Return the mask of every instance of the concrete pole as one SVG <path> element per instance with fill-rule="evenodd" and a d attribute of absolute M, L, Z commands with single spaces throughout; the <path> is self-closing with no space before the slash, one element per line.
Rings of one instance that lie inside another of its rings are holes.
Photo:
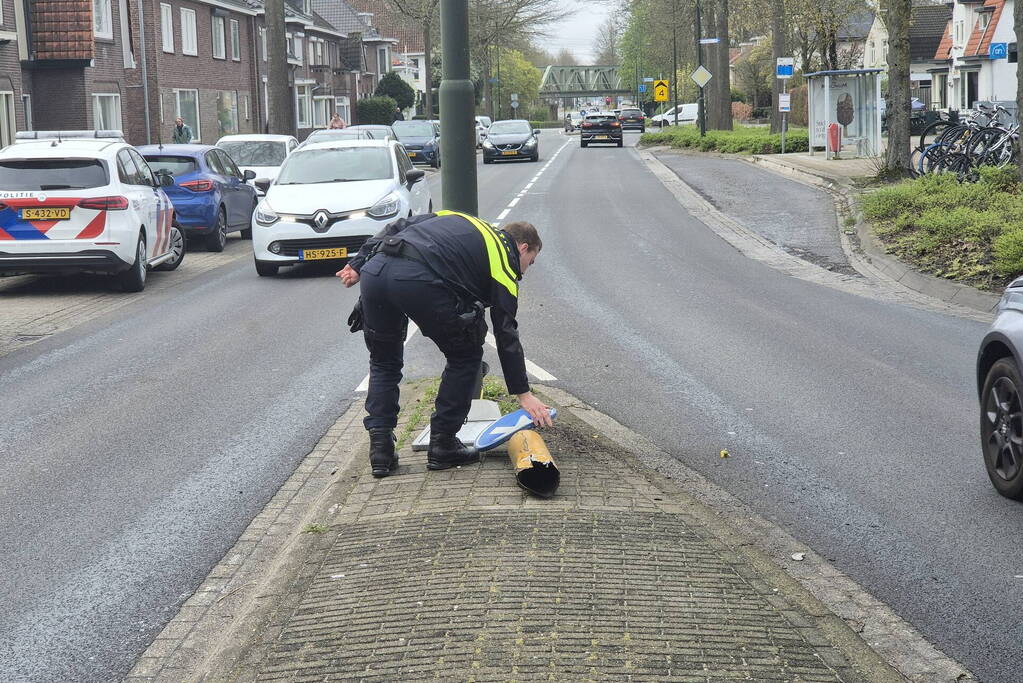
<path fill-rule="evenodd" d="M 673 53 L 673 69 L 671 79 L 673 87 L 674 113 L 674 124 L 677 128 L 678 124 L 679 103 L 678 92 L 677 40 L 677 18 L 678 0 L 673 0 L 672 25 Z"/>
<path fill-rule="evenodd" d="M 700 0 L 696 0 L 695 5 L 695 46 L 697 62 L 697 67 L 702 66 L 702 47 L 700 41 L 702 37 L 701 24 L 701 9 Z M 698 101 L 698 116 L 700 135 L 705 137 L 706 129 L 706 122 L 704 92 L 704 88 L 700 86 Z"/>
<path fill-rule="evenodd" d="M 265 25 L 267 37 L 267 112 L 269 132 L 273 134 L 294 134 L 292 113 L 294 105 L 290 96 L 288 82 L 289 68 L 287 60 L 286 33 L 284 4 L 283 0 L 265 0 Z"/>
<path fill-rule="evenodd" d="M 474 216 L 478 215 L 477 178 L 474 115 L 474 90 L 469 71 L 468 11 L 467 0 L 440 0 L 443 71 L 439 92 L 441 129 L 442 183 L 443 209 L 460 211 Z"/>

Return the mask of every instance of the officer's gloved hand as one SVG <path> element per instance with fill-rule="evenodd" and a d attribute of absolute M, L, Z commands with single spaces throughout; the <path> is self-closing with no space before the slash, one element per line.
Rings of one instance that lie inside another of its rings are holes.
<path fill-rule="evenodd" d="M 518 400 L 521 408 L 527 412 L 533 420 L 534 425 L 541 427 L 549 427 L 553 426 L 549 411 L 549 407 L 541 401 L 531 392 L 526 392 L 518 395 Z"/>

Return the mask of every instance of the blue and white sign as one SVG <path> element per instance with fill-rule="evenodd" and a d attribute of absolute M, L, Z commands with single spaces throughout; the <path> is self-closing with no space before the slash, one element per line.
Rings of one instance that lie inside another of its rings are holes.
<path fill-rule="evenodd" d="M 998 59 L 1007 59 L 1008 55 L 1007 43 L 991 43 L 989 47 L 989 58 L 993 60 Z"/>
<path fill-rule="evenodd" d="M 782 57 L 777 58 L 776 71 L 776 77 L 782 79 L 788 79 L 793 77 L 794 73 L 794 58 L 790 57 Z"/>
<path fill-rule="evenodd" d="M 655 79 L 651 77 L 644 77 L 643 80 L 644 83 L 652 83 Z"/>
<path fill-rule="evenodd" d="M 639 84 L 638 89 L 639 93 L 645 93 L 646 91 L 646 85 L 644 84 Z"/>
<path fill-rule="evenodd" d="M 493 448 L 507 441 L 513 435 L 519 431 L 533 427 L 532 419 L 525 410 L 520 409 L 504 416 L 494 422 L 477 437 L 474 446 L 482 452 Z M 550 407 L 550 417 L 555 420 L 557 414 L 556 409 Z"/>

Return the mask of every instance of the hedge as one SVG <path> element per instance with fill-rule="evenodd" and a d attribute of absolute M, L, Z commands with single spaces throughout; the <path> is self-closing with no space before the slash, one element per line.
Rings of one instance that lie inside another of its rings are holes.
<path fill-rule="evenodd" d="M 563 121 L 543 121 L 531 120 L 529 122 L 532 128 L 539 129 L 561 128 L 565 125 Z"/>
<path fill-rule="evenodd" d="M 394 121 L 394 114 L 397 107 L 395 100 L 387 96 L 374 96 L 367 98 L 358 100 L 357 105 L 357 119 L 358 123 L 363 125 L 374 124 L 388 125 Z"/>
<path fill-rule="evenodd" d="M 708 130 L 702 138 L 697 127 L 688 125 L 675 127 L 669 127 L 662 130 L 643 134 L 640 139 L 641 145 L 666 145 L 676 148 L 682 148 L 729 153 L 768 154 L 781 152 L 781 134 L 771 134 L 768 128 L 741 126 L 732 131 Z M 804 152 L 808 150 L 808 130 L 799 128 L 789 130 L 786 136 L 786 152 Z"/>
<path fill-rule="evenodd" d="M 889 251 L 925 272 L 960 281 L 985 289 L 992 289 L 1023 273 L 1023 189 L 1016 169 L 979 168 L 980 181 L 973 183 L 959 183 L 954 174 L 927 175 L 864 195 L 861 204 L 864 217 L 873 222 L 874 232 Z"/>

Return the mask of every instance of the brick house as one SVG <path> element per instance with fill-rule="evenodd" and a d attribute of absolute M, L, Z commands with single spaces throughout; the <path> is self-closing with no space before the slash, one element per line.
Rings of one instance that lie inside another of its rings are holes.
<path fill-rule="evenodd" d="M 940 87 L 945 93 L 936 95 L 951 109 L 969 109 L 978 101 L 996 101 L 1014 112 L 1017 87 L 1016 73 L 1018 54 L 1013 24 L 1014 0 L 954 0 L 952 14 L 934 58 L 938 66 L 933 70 L 936 90 Z"/>
<path fill-rule="evenodd" d="M 392 70 L 392 54 L 397 40 L 383 35 L 373 24 L 373 14 L 366 12 L 359 12 L 342 0 L 311 0 L 313 10 L 338 31 L 348 36 L 349 42 L 346 48 L 345 59 L 354 76 L 352 92 L 353 102 L 371 96 L 383 75 Z"/>
<path fill-rule="evenodd" d="M 23 87 L 20 63 L 22 49 L 26 47 L 24 41 L 19 39 L 18 25 L 23 22 L 23 6 L 20 0 L 0 0 L 0 147 L 10 143 L 15 131 L 29 127 L 26 117 L 26 104 L 31 110 L 31 101 Z"/>
<path fill-rule="evenodd" d="M 384 35 L 395 38 L 391 54 L 391 70 L 396 71 L 417 92 L 417 103 L 422 102 L 425 91 L 425 72 L 426 62 L 423 26 L 416 24 L 398 12 L 385 0 L 350 0 L 349 4 L 362 16 L 370 15 L 372 26 Z M 439 46 L 434 45 L 432 49 L 435 53 Z M 436 81 L 432 87 L 438 87 Z M 440 21 L 438 16 L 434 21 Z"/>

